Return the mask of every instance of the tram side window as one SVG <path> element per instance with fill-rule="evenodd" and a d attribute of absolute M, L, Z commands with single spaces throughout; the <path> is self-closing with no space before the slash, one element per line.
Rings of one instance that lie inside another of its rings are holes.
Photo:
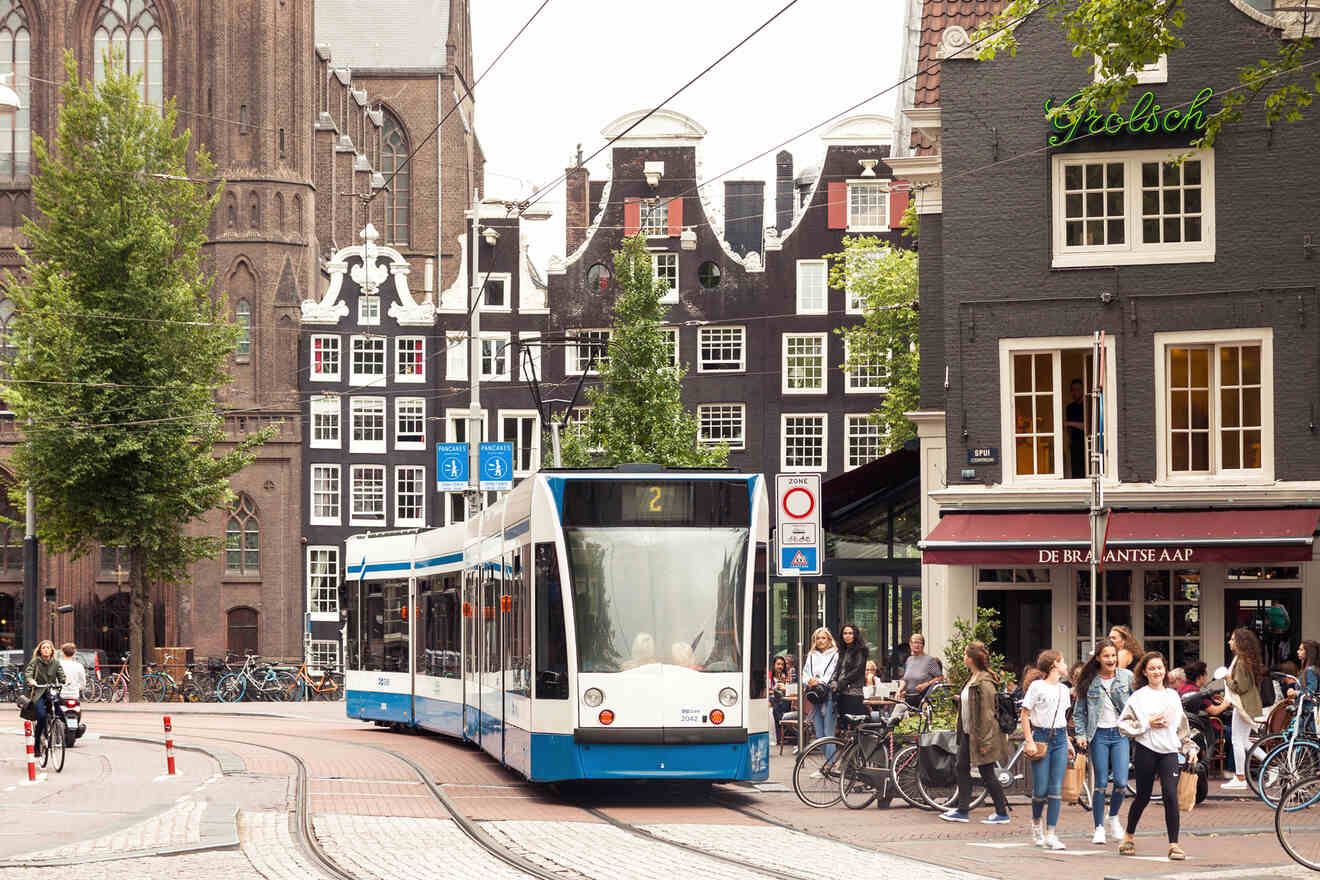
<path fill-rule="evenodd" d="M 423 674 L 437 677 L 456 678 L 460 677 L 459 658 L 459 602 L 460 575 L 447 575 L 437 583 L 433 583 L 431 591 L 424 596 L 419 590 L 419 606 L 424 619 L 423 637 L 425 645 L 424 657 L 419 659 L 418 669 Z"/>
<path fill-rule="evenodd" d="M 500 671 L 499 621 L 497 615 L 501 595 L 502 571 L 500 558 L 485 564 L 485 574 L 482 581 L 481 604 L 481 622 L 482 672 L 490 673 Z"/>
<path fill-rule="evenodd" d="M 408 597 L 408 585 L 406 581 L 395 581 L 384 584 L 384 658 L 383 671 L 401 672 L 409 670 L 408 651 L 409 616 Z"/>
<path fill-rule="evenodd" d="M 414 667 L 419 674 L 428 674 L 428 655 L 432 646 L 431 641 L 429 614 L 432 599 L 438 586 L 438 578 L 419 578 L 417 582 L 416 595 L 416 605 L 412 619 L 416 622 L 418 633 L 413 643 Z"/>
<path fill-rule="evenodd" d="M 465 674 L 471 676 L 477 674 L 476 633 L 476 624 L 480 614 L 480 599 L 479 572 L 470 571 L 465 574 L 465 585 L 462 610 L 464 621 L 464 638 L 463 661 Z"/>
<path fill-rule="evenodd" d="M 548 542 L 535 545 L 536 644 L 536 699 L 568 699 L 567 640 L 558 562 L 555 545 Z"/>
<path fill-rule="evenodd" d="M 385 598 L 383 585 L 377 582 L 372 582 L 366 585 L 365 609 L 362 632 L 363 638 L 363 647 L 362 666 L 365 671 L 383 671 L 385 667 Z"/>
<path fill-rule="evenodd" d="M 348 636 L 344 661 L 344 670 L 361 670 L 362 650 L 365 634 L 362 629 L 363 615 L 361 606 L 363 587 L 359 581 L 346 581 L 341 585 L 340 607 L 345 610 L 345 620 Z"/>
<path fill-rule="evenodd" d="M 531 696 L 530 681 L 530 621 L 531 611 L 529 603 L 530 574 L 524 561 L 528 548 L 523 547 L 515 550 L 508 558 L 510 562 L 510 572 L 506 587 L 506 597 L 500 601 L 505 624 L 505 686 L 508 693 L 524 696 Z"/>

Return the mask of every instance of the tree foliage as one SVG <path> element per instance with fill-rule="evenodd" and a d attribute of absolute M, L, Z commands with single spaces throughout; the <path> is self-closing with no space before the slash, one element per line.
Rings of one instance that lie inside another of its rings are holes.
<path fill-rule="evenodd" d="M 1107 108 L 1108 112 L 1118 112 L 1137 83 L 1137 70 L 1184 47 L 1183 29 L 1189 12 L 1184 0 L 1010 0 L 999 14 L 983 24 L 972 37 L 978 44 L 978 57 L 989 60 L 1002 52 L 1016 55 L 1015 23 L 1033 15 L 1044 14 L 1061 26 L 1077 57 L 1097 59 L 1087 69 L 1107 74 L 1081 87 L 1077 101 L 1052 109 L 1050 116 L 1073 122 L 1089 108 Z M 1241 121 L 1246 106 L 1262 100 L 1266 123 L 1298 121 L 1320 90 L 1320 73 L 1308 59 L 1314 42 L 1306 37 L 1281 41 L 1275 53 L 1237 71 L 1238 87 L 1220 94 L 1221 108 L 1206 118 L 1206 128 L 1192 146 L 1211 147 L 1224 126 Z"/>
<path fill-rule="evenodd" d="M 671 362 L 672 348 L 661 325 L 665 313 L 659 301 L 662 291 L 654 285 L 651 259 L 643 235 L 624 239 L 619 250 L 613 252 L 614 274 L 620 293 L 614 305 L 615 319 L 611 329 L 607 355 L 599 365 L 600 383 L 586 394 L 590 412 L 581 433 L 567 432 L 563 452 L 564 463 L 569 467 L 606 466 L 631 462 L 647 462 L 670 467 L 718 467 L 727 463 L 727 446 L 707 447 L 698 444 L 698 419 L 681 404 L 681 381 L 687 369 Z"/>
<path fill-rule="evenodd" d="M 881 424 L 886 440 L 885 452 L 899 448 L 905 440 L 915 436 L 915 428 L 904 414 L 919 408 L 919 369 L 918 256 L 915 251 L 893 248 L 870 236 L 849 236 L 844 238 L 842 253 L 831 254 L 830 285 L 859 299 L 864 316 L 863 324 L 837 331 L 845 338 L 847 354 L 843 369 L 856 371 L 878 364 L 886 366 L 888 392 L 873 416 Z"/>
<path fill-rule="evenodd" d="M 188 565 L 220 551 L 220 538 L 187 536 L 185 526 L 233 498 L 227 479 L 251 461 L 253 449 L 269 435 L 257 434 L 218 454 L 215 446 L 226 439 L 215 395 L 227 382 L 226 364 L 240 336 L 222 297 L 212 299 L 212 280 L 202 268 L 201 251 L 217 196 L 206 191 L 215 167 L 203 149 L 190 153 L 190 132 L 175 135 L 176 117 L 173 101 L 161 109 L 140 102 L 137 78 L 124 75 L 122 60 L 105 64 L 107 78 L 99 85 L 81 81 L 72 54 L 67 54 L 54 147 L 34 137 L 36 170 L 31 187 L 36 210 L 23 227 L 29 242 L 24 279 L 7 278 L 17 312 L 14 328 L 16 353 L 3 387 L 6 400 L 26 427 L 13 461 L 21 481 L 35 492 L 39 538 L 52 550 L 85 554 L 99 545 L 127 547 L 131 564 L 131 684 L 138 688 L 148 582 L 186 579 Z"/>

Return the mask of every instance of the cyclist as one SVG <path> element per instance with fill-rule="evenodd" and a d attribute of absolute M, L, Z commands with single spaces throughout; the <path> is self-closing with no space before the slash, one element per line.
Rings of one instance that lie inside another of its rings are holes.
<path fill-rule="evenodd" d="M 29 688 L 29 696 L 35 703 L 38 716 L 35 727 L 34 756 L 39 757 L 42 744 L 42 738 L 52 710 L 46 690 L 53 685 L 63 686 L 67 681 L 63 667 L 56 658 L 54 644 L 49 640 L 43 640 L 38 644 L 37 649 L 25 670 L 25 680 Z"/>
<path fill-rule="evenodd" d="M 60 649 L 61 653 L 60 662 L 66 677 L 66 684 L 60 694 L 61 698 L 82 700 L 82 690 L 87 686 L 87 675 L 86 668 L 76 658 L 76 647 L 74 643 L 70 642 L 62 645 Z"/>

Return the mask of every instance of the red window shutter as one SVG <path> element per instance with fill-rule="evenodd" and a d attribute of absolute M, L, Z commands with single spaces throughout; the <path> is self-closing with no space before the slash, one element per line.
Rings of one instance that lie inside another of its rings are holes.
<path fill-rule="evenodd" d="M 842 182 L 832 182 L 827 184 L 827 203 L 828 229 L 847 229 L 847 184 Z"/>
<path fill-rule="evenodd" d="M 682 197 L 672 199 L 668 203 L 668 235 L 672 237 L 681 236 L 683 227 L 683 201 Z"/>
<path fill-rule="evenodd" d="M 889 197 L 890 220 L 889 224 L 891 228 L 902 228 L 906 226 L 905 215 L 909 206 L 910 188 L 906 181 L 896 180 L 892 182 Z"/>
<path fill-rule="evenodd" d="M 640 215 L 640 203 L 639 199 L 633 198 L 625 198 L 624 205 L 624 229 L 625 237 L 631 237 L 637 235 L 640 229 L 641 218 Z"/>

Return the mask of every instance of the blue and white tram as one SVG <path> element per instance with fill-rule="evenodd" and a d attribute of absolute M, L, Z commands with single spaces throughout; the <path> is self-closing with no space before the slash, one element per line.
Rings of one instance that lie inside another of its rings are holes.
<path fill-rule="evenodd" d="M 718 472 L 551 471 L 530 476 L 498 503 L 463 525 L 413 532 L 355 536 L 346 541 L 344 597 L 348 615 L 348 717 L 419 727 L 472 741 L 505 765 L 536 781 L 620 778 L 762 780 L 769 774 L 769 717 L 766 696 L 765 568 L 769 518 L 763 477 Z"/>

